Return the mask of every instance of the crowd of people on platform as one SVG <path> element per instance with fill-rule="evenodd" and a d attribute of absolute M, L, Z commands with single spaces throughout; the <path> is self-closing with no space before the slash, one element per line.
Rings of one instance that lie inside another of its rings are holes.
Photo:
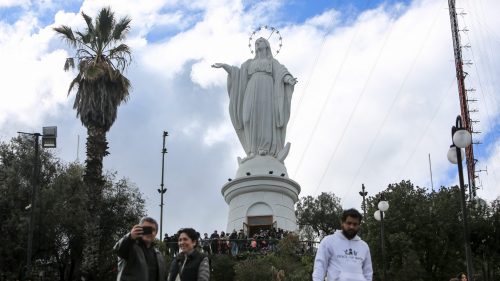
<path fill-rule="evenodd" d="M 242 229 L 238 232 L 234 229 L 231 234 L 213 232 L 209 237 L 206 232 L 201 238 L 199 232 L 192 228 L 182 228 L 172 238 L 165 234 L 165 241 L 167 245 L 167 254 L 173 257 L 167 272 L 164 255 L 155 245 L 155 239 L 159 225 L 152 217 L 145 217 L 117 242 L 114 248 L 118 256 L 117 281 L 132 280 L 163 281 L 210 281 L 210 254 L 223 254 L 237 256 L 240 251 L 261 252 L 273 251 L 277 248 L 279 240 L 287 236 L 289 232 L 279 229 L 261 229 L 248 238 Z M 373 281 L 373 271 L 370 250 L 368 244 L 357 235 L 361 224 L 362 216 L 356 209 L 348 209 L 343 212 L 341 222 L 341 230 L 324 237 L 317 248 L 315 255 L 312 277 L 312 281 L 336 280 Z M 460 273 L 457 277 L 451 280 L 464 281 L 468 280 L 466 273 Z"/>
<path fill-rule="evenodd" d="M 276 247 L 278 243 L 282 238 L 287 236 L 290 232 L 279 228 L 272 228 L 270 229 L 261 229 L 257 231 L 249 237 L 241 228 L 239 231 L 234 230 L 230 233 L 226 233 L 221 230 L 220 235 L 216 229 L 209 237 L 208 233 L 204 233 L 202 237 L 200 234 L 200 250 L 204 253 L 212 255 L 215 254 L 225 254 L 235 256 L 242 252 L 257 252 L 264 253 L 276 250 Z M 167 246 L 167 254 L 171 256 L 176 256 L 179 251 L 178 244 L 178 238 L 176 234 L 171 236 L 165 234 L 163 241 Z"/>

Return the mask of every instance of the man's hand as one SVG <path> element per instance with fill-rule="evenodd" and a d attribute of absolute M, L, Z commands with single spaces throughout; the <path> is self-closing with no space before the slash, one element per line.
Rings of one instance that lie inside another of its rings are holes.
<path fill-rule="evenodd" d="M 142 237 L 143 231 L 142 227 L 139 225 L 135 225 L 130 232 L 130 236 L 132 239 L 136 239 Z"/>

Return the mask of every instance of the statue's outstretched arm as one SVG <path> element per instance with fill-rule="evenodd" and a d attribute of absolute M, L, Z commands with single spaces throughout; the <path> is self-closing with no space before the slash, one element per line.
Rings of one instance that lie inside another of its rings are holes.
<path fill-rule="evenodd" d="M 289 84 L 293 86 L 294 85 L 298 82 L 297 78 L 292 77 L 292 76 L 288 74 L 286 75 L 285 75 L 283 79 L 285 83 Z"/>
<path fill-rule="evenodd" d="M 230 73 L 230 66 L 228 64 L 222 63 L 215 63 L 211 66 L 214 68 L 222 68 L 228 73 Z"/>

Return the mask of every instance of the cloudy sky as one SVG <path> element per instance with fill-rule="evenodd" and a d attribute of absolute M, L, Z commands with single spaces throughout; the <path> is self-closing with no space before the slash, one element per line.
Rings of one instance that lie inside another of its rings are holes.
<path fill-rule="evenodd" d="M 228 208 L 220 192 L 227 179 L 234 177 L 237 167 L 236 157 L 244 155 L 229 119 L 225 71 L 209 67 L 216 62 L 239 65 L 250 57 L 247 38 L 256 27 L 266 25 L 276 27 L 283 36 L 283 46 L 277 58 L 299 81 L 295 89 L 287 138 L 292 145 L 286 164 L 290 177 L 302 186 L 301 196 L 332 192 L 341 198 L 344 207 L 360 207 L 361 198 L 358 193 L 363 182 L 371 196 L 393 183 L 406 180 L 430 189 L 457 184 L 457 168 L 447 161 L 446 154 L 451 143 L 450 129 L 460 111 L 456 79 L 447 0 L 382 1 L 376 0 L 303 0 L 271 1 L 204 0 L 198 1 L 166 0 L 128 1 L 0 0 L 0 140 L 7 141 L 20 131 L 35 132 L 48 125 L 58 125 L 57 156 L 68 162 L 84 160 L 86 131 L 72 109 L 74 95 L 67 96 L 68 86 L 75 72 L 63 72 L 64 59 L 74 53 L 55 35 L 52 28 L 63 24 L 78 29 L 83 27 L 82 11 L 92 16 L 102 7 L 111 6 L 118 16 L 129 15 L 132 19 L 132 27 L 127 40 L 133 51 L 133 62 L 126 73 L 133 85 L 130 101 L 119 108 L 118 118 L 108 135 L 111 153 L 105 160 L 105 167 L 136 183 L 146 199 L 148 214 L 159 217 L 162 131 L 168 131 L 165 171 L 165 228 L 169 234 L 181 227 L 191 226 L 202 232 L 225 230 Z M 461 33 L 467 78 L 465 87 L 477 90 L 470 93 L 473 119 L 480 121 L 473 126 L 482 133 L 474 135 L 477 170 L 488 170 L 478 173 L 479 196 L 491 201 L 500 195 L 500 75 L 500 35 L 499 0 L 459 0 L 457 4 Z M 429 155 L 432 162 L 433 182 L 430 176 Z M 279 47 L 271 40 L 273 50 Z"/>

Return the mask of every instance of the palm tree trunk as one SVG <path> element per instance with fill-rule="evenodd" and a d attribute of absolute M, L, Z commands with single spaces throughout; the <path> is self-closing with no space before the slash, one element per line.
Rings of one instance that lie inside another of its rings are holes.
<path fill-rule="evenodd" d="M 83 254 L 82 270 L 86 280 L 100 280 L 100 272 L 103 270 L 99 269 L 101 252 L 100 254 L 101 225 L 101 221 L 99 212 L 102 201 L 103 190 L 105 181 L 102 174 L 103 164 L 103 159 L 107 154 L 108 144 L 106 138 L 106 130 L 96 126 L 89 126 L 87 129 L 88 133 L 87 142 L 87 154 L 85 174 L 83 178 L 88 194 L 88 202 L 87 206 L 88 210 L 85 229 L 85 244 Z"/>
<path fill-rule="evenodd" d="M 86 163 L 86 167 L 84 177 L 84 181 L 86 185 L 89 190 L 89 194 L 97 194 L 100 198 L 104 184 L 104 180 L 102 175 L 103 163 L 103 158 L 109 154 L 107 150 L 108 148 L 108 144 L 106 138 L 106 130 L 102 128 L 95 126 L 89 126 L 87 132 L 88 130 L 87 145 L 86 143 L 87 148 L 86 157 L 87 155 Z"/>

